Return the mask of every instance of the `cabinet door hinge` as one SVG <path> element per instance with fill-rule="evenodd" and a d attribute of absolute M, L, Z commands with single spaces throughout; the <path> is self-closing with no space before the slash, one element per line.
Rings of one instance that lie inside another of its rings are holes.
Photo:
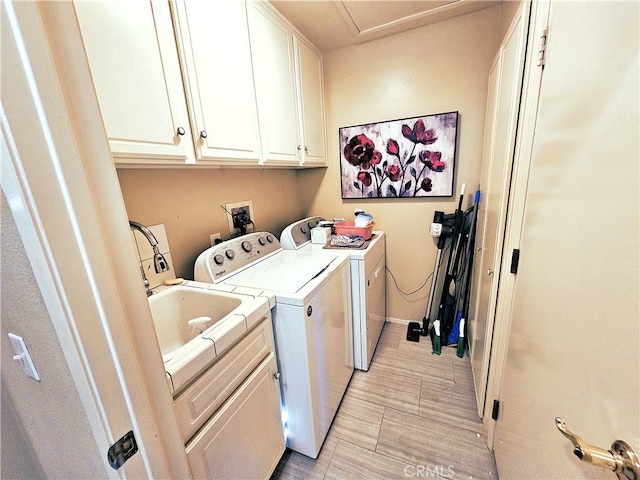
<path fill-rule="evenodd" d="M 515 274 L 517 274 L 518 270 L 520 251 L 519 249 L 513 249 L 512 254 L 512 256 L 510 268 L 510 273 Z"/>
<path fill-rule="evenodd" d="M 493 420 L 497 420 L 498 419 L 500 403 L 499 400 L 494 400 L 493 403 L 493 405 L 491 417 Z"/>
<path fill-rule="evenodd" d="M 538 57 L 538 66 L 545 66 L 548 35 L 549 30 L 547 26 L 543 31 L 540 37 Z"/>

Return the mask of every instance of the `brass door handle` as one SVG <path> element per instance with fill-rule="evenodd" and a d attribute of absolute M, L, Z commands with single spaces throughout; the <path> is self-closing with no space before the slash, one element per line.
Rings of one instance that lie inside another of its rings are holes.
<path fill-rule="evenodd" d="M 574 449 L 573 453 L 581 460 L 592 464 L 596 466 L 608 469 L 616 473 L 619 479 L 624 480 L 640 480 L 640 462 L 637 455 L 629 444 L 622 440 L 617 440 L 613 442 L 610 450 L 605 450 L 587 443 L 579 436 L 569 431 L 563 419 L 556 416 L 556 426 L 561 433 L 572 442 Z"/>

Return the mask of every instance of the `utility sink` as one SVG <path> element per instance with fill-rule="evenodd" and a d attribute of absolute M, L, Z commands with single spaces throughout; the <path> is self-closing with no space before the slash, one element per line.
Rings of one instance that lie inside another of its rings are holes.
<path fill-rule="evenodd" d="M 149 297 L 149 302 L 158 340 L 163 357 L 171 357 L 172 353 L 226 317 L 242 304 L 243 298 L 236 295 L 208 290 L 179 286 L 175 286 L 159 292 Z"/>
<path fill-rule="evenodd" d="M 159 291 L 148 297 L 151 313 L 165 368 L 174 391 L 191 380 L 205 367 L 242 337 L 253 325 L 270 313 L 270 299 L 257 296 L 233 293 L 212 289 L 211 285 L 197 282 L 184 282 L 184 284 L 168 287 Z"/>

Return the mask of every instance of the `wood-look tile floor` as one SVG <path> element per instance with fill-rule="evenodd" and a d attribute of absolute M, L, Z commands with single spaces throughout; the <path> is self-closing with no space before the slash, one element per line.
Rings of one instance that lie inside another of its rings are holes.
<path fill-rule="evenodd" d="M 286 450 L 271 479 L 394 479 L 415 478 L 498 479 L 492 453 L 488 450 L 477 410 L 470 362 L 468 357 L 458 358 L 453 347 L 443 347 L 441 356 L 431 354 L 431 342 L 424 336 L 419 343 L 406 341 L 406 324 L 386 323 L 368 372 L 355 371 L 318 458 L 314 460 L 290 450 Z"/>

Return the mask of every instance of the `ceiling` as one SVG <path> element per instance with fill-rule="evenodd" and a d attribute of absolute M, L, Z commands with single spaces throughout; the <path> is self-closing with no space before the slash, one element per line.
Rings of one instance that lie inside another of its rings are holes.
<path fill-rule="evenodd" d="M 305 36 L 322 52 L 326 52 L 347 46 L 361 43 L 465 14 L 470 12 L 501 4 L 500 0 L 269 0 L 273 5 Z"/>

